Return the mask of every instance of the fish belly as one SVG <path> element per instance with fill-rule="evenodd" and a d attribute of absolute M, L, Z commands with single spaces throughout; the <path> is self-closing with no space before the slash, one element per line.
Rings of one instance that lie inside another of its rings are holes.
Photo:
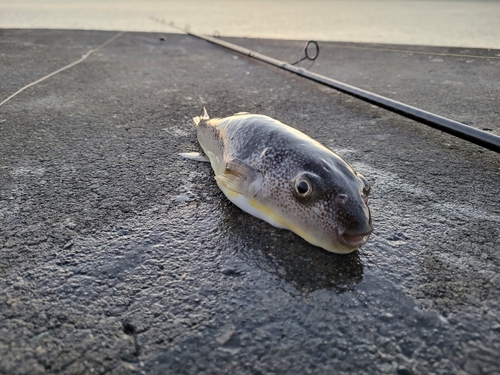
<path fill-rule="evenodd" d="M 250 198 L 219 185 L 219 187 L 226 197 L 234 204 L 242 210 L 260 219 L 265 221 L 274 226 L 278 228 L 285 229 L 289 229 L 288 227 L 278 220 L 272 213 L 272 212 L 259 203 L 254 199 Z"/>

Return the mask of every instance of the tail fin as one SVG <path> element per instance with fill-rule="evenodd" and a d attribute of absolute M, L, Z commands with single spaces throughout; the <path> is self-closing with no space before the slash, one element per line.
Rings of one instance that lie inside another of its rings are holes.
<path fill-rule="evenodd" d="M 207 112 L 205 106 L 203 109 L 203 114 L 201 116 L 197 116 L 193 118 L 193 119 L 195 126 L 198 126 L 201 121 L 204 120 L 206 121 L 207 120 L 210 118 Z"/>

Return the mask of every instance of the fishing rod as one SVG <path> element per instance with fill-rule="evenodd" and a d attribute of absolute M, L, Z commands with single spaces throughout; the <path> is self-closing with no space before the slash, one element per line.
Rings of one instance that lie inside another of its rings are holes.
<path fill-rule="evenodd" d="M 216 38 L 199 34 L 191 31 L 188 28 L 182 29 L 171 23 L 168 25 L 187 34 L 231 50 L 291 72 L 322 84 L 382 108 L 450 134 L 493 151 L 500 153 L 500 137 L 495 135 L 447 118 L 385 97 L 333 79 L 307 70 L 289 63 L 268 56 L 238 45 Z M 166 23 L 163 21 L 159 20 L 152 18 L 155 22 Z M 305 52 L 307 56 L 307 44 Z"/>

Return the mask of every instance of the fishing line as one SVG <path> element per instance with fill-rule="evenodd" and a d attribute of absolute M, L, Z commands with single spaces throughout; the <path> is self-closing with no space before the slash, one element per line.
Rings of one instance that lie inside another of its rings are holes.
<path fill-rule="evenodd" d="M 76 65 L 82 62 L 86 59 L 92 54 L 98 51 L 106 46 L 112 42 L 125 33 L 126 32 L 119 32 L 112 37 L 96 48 L 95 49 L 91 49 L 86 53 L 79 59 L 37 80 L 23 87 L 10 96 L 0 103 L 0 107 L 2 105 L 26 89 L 39 83 L 55 75 Z"/>
<path fill-rule="evenodd" d="M 291 72 L 327 86 L 372 104 L 455 136 L 491 150 L 500 153 L 500 137 L 495 135 L 447 118 L 435 114 L 385 97 L 333 79 L 304 69 L 283 61 L 268 56 L 226 41 L 180 29 L 172 23 L 169 25 L 190 35 L 207 41 L 231 50 L 267 63 Z M 164 21 L 150 18 L 157 22 L 164 23 Z"/>

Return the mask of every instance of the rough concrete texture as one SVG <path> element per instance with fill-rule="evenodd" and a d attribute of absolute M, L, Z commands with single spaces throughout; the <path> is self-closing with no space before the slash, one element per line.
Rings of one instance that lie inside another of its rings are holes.
<path fill-rule="evenodd" d="M 168 34 L 163 42 L 159 34 L 127 33 L 82 63 L 22 92 L 0 108 L 0 373 L 5 374 L 389 374 L 499 374 L 500 330 L 500 201 L 500 155 L 486 150 L 285 72 L 188 36 Z M 266 114 L 298 128 L 337 151 L 372 182 L 371 205 L 376 231 L 360 251 L 347 256 L 331 254 L 309 245 L 294 234 L 273 227 L 238 210 L 217 189 L 209 164 L 180 159 L 178 152 L 199 150 L 190 118 L 200 113 L 204 105 L 213 116 L 224 116 L 241 111 Z M 470 119 L 484 128 L 498 129 L 499 59 L 476 59 L 471 64 L 449 56 L 436 63 L 433 56 L 341 48 L 325 44 L 314 69 L 330 76 L 392 97 L 458 120 Z M 28 83 L 72 61 L 114 34 L 108 31 L 1 30 L 0 35 L 0 94 L 2 99 Z M 263 50 L 295 54 L 300 43 L 246 39 L 247 44 Z"/>
<path fill-rule="evenodd" d="M 500 136 L 500 122 L 493 120 L 500 118 L 500 93 L 498 71 L 500 64 L 500 50 L 461 48 L 350 43 L 330 43 L 320 42 L 320 55 L 310 70 L 338 80 L 413 106 L 426 110 Z M 232 42 L 285 61 L 293 62 L 298 60 L 305 43 L 301 41 L 284 43 L 278 40 L 265 40 L 241 38 L 229 38 Z M 310 66 L 310 61 L 305 60 L 300 64 L 306 68 Z M 311 56 L 316 51 L 312 44 L 309 48 Z"/>

